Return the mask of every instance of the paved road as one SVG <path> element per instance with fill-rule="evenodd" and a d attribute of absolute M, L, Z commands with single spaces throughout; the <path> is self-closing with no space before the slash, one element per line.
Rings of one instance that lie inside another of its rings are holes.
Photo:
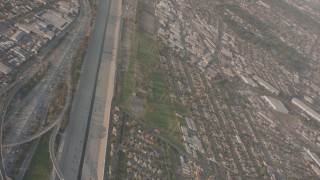
<path fill-rule="evenodd" d="M 49 148 L 50 158 L 53 164 L 53 167 L 57 174 L 60 180 L 64 180 L 65 179 L 58 165 L 58 163 L 55 156 L 55 147 L 54 149 L 56 137 L 60 128 L 60 124 L 59 124 L 57 125 L 56 125 L 51 135 L 50 139 Z"/>
<path fill-rule="evenodd" d="M 30 126 L 29 121 L 35 119 L 34 117 L 37 111 L 41 108 L 43 104 L 47 104 L 49 103 L 48 99 L 51 94 L 51 87 L 49 87 L 50 83 L 53 87 L 59 77 L 60 73 L 63 69 L 64 62 L 68 59 L 70 54 L 69 49 L 72 52 L 74 48 L 78 43 L 81 38 L 85 32 L 82 30 L 86 29 L 85 25 L 88 25 L 89 21 L 87 13 L 82 13 L 81 18 L 79 16 L 77 20 L 79 22 L 75 24 L 71 29 L 76 28 L 78 31 L 78 33 L 74 35 L 70 35 L 69 37 L 64 40 L 66 42 L 64 46 L 67 45 L 64 49 L 60 49 L 60 52 L 53 53 L 49 55 L 50 59 L 55 62 L 56 66 L 51 68 L 47 74 L 47 78 L 39 84 L 41 91 L 42 99 L 39 95 L 39 90 L 37 95 L 33 96 L 36 100 L 37 107 L 34 106 L 34 109 L 31 114 L 27 119 L 29 126 Z M 30 141 L 39 137 L 51 129 L 57 123 L 55 122 L 50 126 L 46 128 L 34 135 L 26 139 L 20 137 L 20 140 L 18 142 L 6 143 L 3 146 L 1 141 L 1 147 L 5 147 L 17 145 Z M 32 69 L 26 71 L 22 77 L 24 77 L 15 82 L 11 89 L 9 94 L 15 93 L 17 88 L 18 89 L 29 79 L 38 71 L 36 70 Z M 5 161 L 2 155 L 2 148 L 0 154 L 0 159 L 1 163 L 0 164 L 1 175 L 0 179 L 5 179 L 5 172 L 4 167 Z M 21 135 L 22 129 L 31 129 L 27 127 L 25 122 L 24 125 L 20 126 L 20 130 L 16 135 L 18 136 L 24 136 L 22 133 Z M 65 57 L 62 58 L 57 58 L 56 53 Z M 5 99 L 4 101 L 7 105 L 10 101 Z M 5 105 L 0 107 L 4 110 L 6 109 Z M 2 136 L 2 129 L 3 125 L 1 125 L 1 134 Z M 70 29 L 69 27 L 66 29 Z M 3 124 L 3 118 L 2 121 Z M 20 119 L 19 122 L 20 125 Z"/>
<path fill-rule="evenodd" d="M 121 0 L 111 0 L 111 5 L 106 32 L 104 40 L 103 51 L 101 55 L 100 66 L 98 78 L 90 120 L 89 131 L 88 135 L 84 144 L 86 145 L 83 155 L 82 165 L 82 169 L 79 173 L 80 179 L 91 180 L 103 180 L 104 176 L 105 162 L 107 145 L 110 113 L 114 91 L 116 67 L 116 61 L 119 38 L 120 31 L 122 2 Z"/>
<path fill-rule="evenodd" d="M 30 92 L 34 97 L 34 105 L 29 112 L 31 113 L 23 113 L 23 115 L 29 114 L 23 118 L 26 120 L 25 124 L 21 125 L 19 132 L 14 132 L 19 134 L 17 135 L 9 135 L 10 138 L 19 136 L 21 132 L 25 127 L 26 123 L 34 119 L 35 114 L 46 104 L 47 106 L 49 102 L 48 98 L 54 93 L 55 87 L 58 83 L 57 82 L 61 77 L 63 70 L 64 72 L 63 66 L 67 63 L 66 61 L 71 58 L 70 56 L 74 50 L 74 48 L 78 42 L 78 38 L 83 35 L 84 31 L 81 31 L 73 37 L 67 40 L 68 41 L 64 47 L 69 50 L 63 53 L 62 54 L 60 50 L 60 56 L 61 60 L 57 61 L 53 67 L 49 71 L 44 79 L 40 83 L 37 87 Z M 31 136 L 25 138 L 21 138 L 18 140 L 11 140 L 5 139 L 5 142 L 3 142 L 3 147 L 6 147 L 18 145 L 28 142 L 37 138 L 41 136 L 47 132 L 56 125 L 60 121 L 56 121 L 39 131 L 35 134 Z M 11 121 L 15 119 L 15 114 L 14 113 Z M 22 119 L 20 119 L 18 124 L 22 123 Z M 30 106 L 30 99 L 28 104 Z M 81 29 L 85 29 L 83 26 Z M 23 104 L 25 103 L 20 103 Z"/>
<path fill-rule="evenodd" d="M 36 64 L 41 64 L 43 60 L 44 61 L 52 61 L 48 57 L 52 56 L 51 52 L 55 50 L 55 49 L 60 43 L 63 38 L 65 38 L 67 32 L 69 32 L 73 29 L 80 29 L 80 27 L 77 27 L 79 23 L 80 22 L 84 21 L 83 16 L 82 18 L 80 13 L 77 21 L 73 21 L 71 24 L 58 34 L 58 36 L 53 39 L 53 40 L 49 42 L 47 46 L 41 49 L 41 51 L 37 57 L 36 55 L 34 60 L 30 59 L 25 62 L 24 64 L 20 65 L 18 71 L 17 75 L 17 79 L 16 79 L 8 85 L 2 88 L 0 88 L 0 95 L 2 95 L 8 91 L 13 87 L 18 84 L 20 84 L 22 79 L 26 77 L 32 78 L 34 75 L 36 71 L 37 73 L 36 69 L 39 69 Z"/>
<path fill-rule="evenodd" d="M 0 107 L 0 111 L 2 114 L 0 118 L 1 119 L 0 132 L 0 177 L 2 180 L 6 180 L 7 178 L 5 168 L 3 162 L 2 146 L 2 142 L 3 136 L 2 138 L 3 132 L 4 114 L 6 114 L 7 108 L 9 105 L 16 92 L 22 85 L 23 84 L 17 84 L 13 89 L 13 91 L 10 91 L 3 101 Z"/>
<path fill-rule="evenodd" d="M 91 114 L 94 96 L 95 88 L 97 80 L 101 56 L 109 11 L 111 0 L 100 0 L 99 4 L 94 28 L 90 39 L 88 48 L 84 62 L 84 64 L 77 92 L 76 93 L 69 124 L 66 130 L 66 138 L 64 142 L 60 163 L 60 167 L 65 178 L 69 180 L 73 180 L 78 178 L 78 174 L 80 170 L 81 159 L 84 147 L 84 143 L 87 132 L 87 127 L 89 123 L 90 114 Z"/>
<path fill-rule="evenodd" d="M 32 141 L 32 145 L 26 156 L 26 157 L 23 162 L 19 170 L 19 172 L 17 176 L 16 175 L 15 180 L 23 180 L 24 177 L 27 171 L 32 160 L 33 156 L 35 153 L 37 149 L 38 145 L 40 139 L 38 139 L 33 142 Z"/>
<path fill-rule="evenodd" d="M 57 134 L 60 128 L 61 122 L 63 118 L 71 103 L 71 99 L 72 89 L 71 90 L 72 84 L 72 77 L 71 71 L 66 70 L 66 81 L 68 88 L 67 100 L 62 111 L 56 120 L 56 127 L 51 135 L 50 139 L 49 150 L 50 154 L 50 158 L 53 164 L 53 166 L 59 178 L 59 179 L 63 180 L 65 179 L 63 174 L 59 166 L 58 160 L 57 160 L 54 147 Z M 86 0 L 80 2 L 82 7 L 86 8 L 85 9 L 81 11 L 81 15 L 85 15 L 91 19 L 91 13 L 89 4 L 90 3 Z M 70 52 L 71 56 L 71 59 L 73 59 L 76 54 L 75 50 Z M 86 24 L 85 22 L 83 26 L 84 31 L 89 24 L 89 21 Z M 72 67 L 71 66 L 72 61 L 68 61 L 68 67 Z"/>

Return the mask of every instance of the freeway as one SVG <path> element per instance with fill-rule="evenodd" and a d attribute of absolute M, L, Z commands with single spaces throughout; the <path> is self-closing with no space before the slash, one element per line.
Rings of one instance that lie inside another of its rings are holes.
<path fill-rule="evenodd" d="M 55 151 L 54 147 L 57 134 L 60 128 L 60 124 L 56 126 L 55 127 L 53 133 L 51 135 L 49 145 L 50 158 L 53 164 L 53 166 L 59 178 L 59 179 L 64 180 L 64 177 L 61 170 L 60 169 L 58 165 L 57 158 L 56 160 L 54 149 Z"/>
<path fill-rule="evenodd" d="M 7 178 L 5 169 L 4 164 L 2 146 L 3 136 L 3 132 L 4 120 L 7 109 L 10 103 L 16 92 L 20 89 L 23 84 L 16 84 L 12 90 L 7 94 L 2 102 L 0 107 L 0 111 L 2 114 L 0 118 L 1 118 L 0 131 L 0 175 L 1 179 L 6 180 Z M 24 81 L 27 79 L 25 78 L 22 80 Z"/>
<path fill-rule="evenodd" d="M 55 147 L 54 149 L 56 137 L 61 125 L 62 120 L 66 113 L 71 103 L 72 87 L 71 89 L 72 83 L 72 77 L 71 71 L 66 71 L 66 82 L 68 90 L 67 94 L 67 98 L 66 102 L 62 111 L 58 117 L 55 122 L 56 127 L 51 135 L 50 139 L 49 148 L 50 158 L 53 164 L 53 166 L 59 178 L 59 179 L 63 180 L 65 179 L 63 174 L 59 166 L 59 164 L 55 154 Z M 91 18 L 91 8 L 90 10 L 88 1 L 84 0 L 83 3 L 86 10 L 87 16 L 90 16 Z M 72 51 L 71 53 L 70 51 L 71 56 L 74 58 L 76 54 L 76 51 Z M 68 61 L 68 67 L 72 67 L 72 61 Z M 83 13 L 84 10 L 79 13 Z M 89 22 L 86 24 L 89 25 Z M 60 123 L 58 124 L 56 124 L 56 123 Z"/>
<path fill-rule="evenodd" d="M 6 180 L 7 178 L 6 173 L 3 162 L 2 144 L 2 142 L 3 136 L 2 138 L 3 132 L 4 116 L 6 113 L 7 108 L 9 104 L 9 103 L 13 97 L 15 93 L 14 91 L 11 91 L 5 98 L 1 105 L 0 110 L 1 113 L 3 113 L 1 117 L 0 134 L 0 166 L 0 175 L 1 179 Z"/>
<path fill-rule="evenodd" d="M 85 32 L 78 32 L 80 33 L 67 43 L 69 45 L 65 47 L 70 49 L 62 54 L 60 50 L 61 57 L 61 61 L 56 62 L 56 64 L 53 68 L 48 71 L 46 77 L 38 84 L 39 88 L 35 87 L 30 93 L 34 98 L 35 104 L 32 108 L 31 113 L 26 117 L 25 117 L 27 122 L 33 119 L 35 115 L 44 105 L 49 103 L 49 100 L 47 100 L 53 93 L 55 88 L 58 83 L 57 82 L 61 77 L 61 75 L 64 69 L 62 68 L 66 65 L 66 61 L 71 58 L 70 54 L 74 51 L 74 47 L 78 44 L 78 40 L 76 37 L 80 36 Z M 56 124 L 60 122 L 56 120 L 51 124 L 39 131 L 35 134 L 26 138 L 19 138 L 19 140 L 14 139 L 13 141 L 6 140 L 3 144 L 3 147 L 7 147 L 19 145 L 28 142 L 37 138 L 41 136 L 47 132 L 56 125 Z M 9 121 L 15 120 L 16 116 L 14 113 Z M 19 107 L 21 103 L 24 107 L 26 102 L 25 102 L 20 102 Z M 12 134 L 8 137 L 17 136 Z M 19 120 L 21 124 L 22 119 L 19 119 Z M 31 100 L 29 99 L 29 106 Z M 26 128 L 23 125 L 22 128 Z M 19 132 L 23 131 L 21 129 Z M 19 108 L 16 109 L 19 110 Z"/>
<path fill-rule="evenodd" d="M 2 144 L 2 147 L 5 148 L 9 147 L 16 146 L 29 142 L 38 138 L 45 134 L 61 122 L 61 121 L 58 120 L 61 118 L 57 118 L 55 121 L 46 127 L 42 129 L 38 132 L 24 139 L 14 142 L 7 142 Z"/>
<path fill-rule="evenodd" d="M 33 101 L 32 105 L 28 104 L 28 98 L 24 98 L 22 102 L 15 107 L 10 119 L 6 122 L 12 122 L 12 120 L 19 120 L 15 127 L 18 123 L 18 130 L 14 129 L 9 137 L 16 137 L 13 142 L 6 141 L 2 145 L 2 131 L 3 127 L 4 115 L 2 117 L 0 138 L 1 136 L 0 169 L 1 175 L 0 179 L 6 179 L 6 173 L 4 167 L 8 168 L 6 162 L 7 158 L 12 163 L 14 153 L 11 153 L 11 148 L 7 148 L 7 157 L 2 155 L 2 147 L 9 147 L 19 145 L 35 139 L 41 136 L 47 132 L 57 124 L 61 122 L 61 116 L 53 123 L 30 137 L 24 138 L 26 135 L 35 119 L 35 116 L 43 107 L 48 108 L 53 92 L 56 88 L 57 82 L 61 77 L 65 63 L 70 58 L 70 54 L 74 53 L 74 48 L 78 46 L 80 41 L 84 34 L 90 22 L 90 8 L 87 2 L 77 18 L 72 25 L 67 27 L 68 30 L 73 29 L 78 32 L 75 34 L 70 34 L 66 37 L 63 40 L 59 47 L 54 49 L 51 53 L 39 58 L 51 62 L 51 66 L 43 79 L 29 94 Z M 34 68 L 26 69 L 23 76 L 10 86 L 10 90 L 0 107 L 2 114 L 5 114 L 7 107 L 15 93 L 39 70 L 39 65 Z M 28 105 L 30 113 L 22 119 L 16 119 L 16 112 L 22 108 L 25 109 Z M 61 33 L 61 37 L 56 39 L 58 42 L 63 35 L 66 31 Z M 47 48 L 52 50 L 53 47 Z M 31 63 L 32 66 L 37 64 Z M 65 106 L 69 106 L 68 102 Z M 18 142 L 16 139 L 19 137 Z M 27 104 L 25 106 L 21 104 Z M 64 107 L 64 112 L 66 111 Z"/>
<path fill-rule="evenodd" d="M 67 74 L 66 78 L 68 88 L 71 84 L 71 73 L 68 69 L 64 69 L 65 66 L 71 67 L 71 61 L 68 60 L 72 59 L 76 54 L 75 48 L 78 48 L 80 39 L 82 38 L 90 22 L 91 13 L 89 3 L 85 0 L 80 2 L 81 8 L 78 18 L 74 21 L 77 26 L 75 28 L 79 31 L 75 34 L 69 36 L 71 37 L 64 38 L 66 42 L 61 44 L 60 47 L 55 50 L 49 58 L 53 58 L 51 67 L 48 71 L 46 75 L 43 79 L 29 94 L 38 97 L 35 101 L 39 103 L 39 108 L 34 108 L 33 110 L 35 112 L 43 106 L 41 102 L 47 97 L 51 96 L 54 92 L 55 87 L 58 83 L 57 82 L 61 77 L 61 76 L 65 70 Z M 25 138 L 20 138 L 19 140 L 7 141 L 9 140 L 3 142 L 3 147 L 8 147 L 15 146 L 29 142 L 41 136 L 49 131 L 54 127 L 61 122 L 60 120 L 62 115 L 66 111 L 67 105 L 69 108 L 69 99 L 71 98 L 70 91 L 68 91 L 66 104 L 63 110 L 57 118 L 57 119 L 47 126 L 38 131 L 34 134 Z M 19 106 L 26 106 L 24 102 L 19 102 Z M 59 59 L 59 60 L 53 63 L 54 59 Z M 27 99 L 28 103 L 30 104 L 30 99 Z M 13 120 L 16 116 L 13 113 Z M 48 100 L 45 104 L 49 104 Z M 37 86 L 41 86 L 38 89 Z M 28 119 L 33 119 L 29 117 Z M 59 55 L 56 54 L 59 53 Z"/>
<path fill-rule="evenodd" d="M 88 49 L 85 58 L 83 68 L 78 87 L 73 104 L 73 107 L 71 111 L 70 120 L 69 124 L 66 130 L 66 135 L 64 141 L 62 152 L 60 160 L 60 167 L 64 176 L 64 178 L 69 180 L 78 179 L 78 172 L 80 171 L 81 165 L 82 154 L 84 153 L 85 146 L 84 142 L 88 133 L 87 127 L 89 124 L 90 115 L 92 110 L 93 101 L 96 87 L 99 68 L 107 23 L 108 19 L 109 11 L 111 0 L 100 0 L 99 2 L 96 19 L 92 34 L 90 38 L 89 43 Z"/>
<path fill-rule="evenodd" d="M 37 68 L 36 64 L 41 64 L 42 61 L 51 61 L 49 56 L 52 56 L 51 52 L 55 50 L 57 46 L 59 46 L 61 41 L 64 40 L 65 37 L 68 32 L 72 31 L 72 29 L 82 29 L 76 26 L 78 26 L 84 22 L 85 15 L 89 14 L 88 13 L 84 14 L 83 12 L 81 15 L 81 8 L 85 8 L 87 11 L 88 7 L 82 7 L 81 5 L 79 15 L 77 16 L 77 20 L 75 20 L 68 26 L 63 30 L 51 41 L 47 44 L 45 48 L 40 49 L 41 52 L 39 52 L 38 56 L 34 56 L 34 60 L 30 59 L 26 62 L 20 65 L 16 76 L 17 78 L 12 82 L 6 86 L 1 88 L 0 89 L 0 95 L 2 95 L 7 92 L 11 90 L 11 88 L 18 84 L 22 84 L 21 80 L 26 77 L 33 77 L 35 73 Z M 50 6 L 45 6 L 48 7 Z"/>

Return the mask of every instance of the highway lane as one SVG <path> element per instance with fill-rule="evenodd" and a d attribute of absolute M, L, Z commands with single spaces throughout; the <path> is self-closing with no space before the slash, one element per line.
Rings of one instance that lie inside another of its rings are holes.
<path fill-rule="evenodd" d="M 30 59 L 26 62 L 23 64 L 19 66 L 17 75 L 17 79 L 16 79 L 5 87 L 0 88 L 0 95 L 2 95 L 16 85 L 21 83 L 21 79 L 28 76 L 30 78 L 34 76 L 35 68 L 37 68 L 37 65 L 42 63 L 44 61 L 50 61 L 48 57 L 51 57 L 50 53 L 55 50 L 55 49 L 58 44 L 58 46 L 60 45 L 60 41 L 66 36 L 67 32 L 69 32 L 73 29 L 77 29 L 80 27 L 77 27 L 80 22 L 80 25 L 82 21 L 86 14 L 82 13 L 83 14 L 79 13 L 79 15 L 75 18 L 78 18 L 74 21 L 67 27 L 56 36 L 53 40 L 49 42 L 47 46 L 43 48 L 39 54 L 40 55 L 33 57 L 35 58 L 34 60 Z M 80 7 L 80 11 L 81 9 L 83 7 Z"/>
<path fill-rule="evenodd" d="M 79 44 L 79 41 L 82 37 L 85 32 L 84 30 L 89 24 L 89 19 L 86 13 L 82 13 L 81 18 L 79 16 L 77 19 L 78 22 L 72 27 L 78 30 L 78 34 L 70 35 L 69 34 L 70 38 L 64 39 L 65 44 L 63 49 L 55 50 L 60 55 L 65 54 L 63 59 L 57 58 L 57 54 L 53 53 L 47 57 L 51 58 L 58 66 L 53 66 L 48 74 L 47 78 L 43 79 L 45 80 L 40 83 L 41 90 L 40 94 L 46 98 L 40 98 L 39 94 L 36 98 L 38 102 L 36 103 L 38 107 L 35 107 L 27 121 L 34 119 L 35 114 L 43 104 L 48 104 L 50 100 L 48 100 L 48 96 L 52 96 L 51 95 L 52 88 L 48 86 L 51 84 L 56 84 L 56 82 L 59 77 L 60 72 L 63 70 L 64 61 L 69 58 L 70 52 L 74 51 L 74 47 Z M 17 82 L 11 90 L 10 93 L 15 92 L 20 88 L 17 88 L 18 85 L 20 87 L 38 71 L 31 70 Z M 46 132 L 52 128 L 45 128 L 41 133 L 41 131 L 37 134 L 26 140 L 11 143 L 9 146 L 18 145 L 29 141 L 41 136 Z M 1 173 L 1 179 L 6 179 L 5 175 L 4 162 L 2 154 L 2 147 L 1 150 L 0 157 L 1 163 L 0 167 Z M 22 128 L 17 135 L 19 136 L 24 135 L 21 132 Z M 24 126 L 28 124 L 21 126 L 24 129 L 31 129 Z M 6 99 L 4 102 L 8 103 L 11 101 Z M 5 111 L 6 107 L 5 106 L 1 106 Z M 3 124 L 3 116 L 2 118 L 2 122 Z M 2 124 L 1 129 L 1 131 L 3 126 Z M 2 130 L 1 134 L 2 135 Z"/>
<path fill-rule="evenodd" d="M 69 54 L 75 49 L 73 48 L 79 44 L 80 37 L 81 38 L 82 37 L 84 33 L 83 28 L 84 30 L 88 26 L 89 20 L 86 20 L 88 14 L 81 11 L 83 13 L 80 13 L 73 26 L 74 29 L 77 30 L 82 31 L 76 35 L 70 35 L 64 38 L 64 40 L 57 49 L 56 49 L 44 60 L 52 62 L 50 67 L 47 73 L 46 71 L 46 75 L 42 82 L 39 83 L 27 96 L 31 95 L 31 97 L 36 97 L 36 102 L 39 101 L 39 92 L 43 92 L 44 89 L 50 84 L 50 80 L 52 76 L 56 76 L 57 75 L 56 71 L 61 71 L 58 69 L 63 67 L 58 65 L 70 57 Z M 24 98 L 22 102 L 19 102 L 18 107 L 14 108 L 14 113 L 10 116 L 15 117 L 15 112 L 19 111 L 21 108 L 25 106 L 25 103 L 29 103 L 31 99 Z M 40 68 L 40 66 L 35 66 L 33 67 L 29 67 L 31 72 L 24 76 L 22 77 L 28 78 L 30 79 Z M 27 81 L 22 82 L 22 79 L 19 78 L 19 82 L 16 84 L 25 84 L 23 83 Z M 64 58 L 65 55 L 63 54 L 67 54 L 69 56 L 65 57 Z M 69 31 L 73 29 L 71 28 L 70 30 L 68 26 Z M 87 26 L 82 26 L 85 24 Z M 87 9 L 90 8 L 86 7 Z M 8 118 L 5 119 L 8 120 Z"/>
<path fill-rule="evenodd" d="M 26 173 L 29 168 L 29 166 L 32 160 L 33 156 L 35 153 L 37 149 L 39 142 L 40 139 L 36 139 L 38 140 L 33 141 L 29 151 L 27 153 L 26 157 L 22 163 L 22 165 L 20 167 L 19 172 L 15 178 L 15 180 L 23 180 L 23 176 L 24 177 Z"/>
<path fill-rule="evenodd" d="M 80 162 L 84 147 L 84 142 L 87 130 L 90 114 L 92 108 L 93 100 L 99 67 L 100 62 L 103 43 L 107 22 L 111 0 L 100 0 L 99 2 L 96 19 L 92 34 L 90 38 L 89 43 L 79 84 L 75 97 L 74 103 L 71 112 L 70 121 L 68 126 L 66 130 L 66 134 L 63 147 L 60 163 L 60 167 L 65 178 L 69 180 L 78 179 L 78 173 L 80 170 Z"/>
<path fill-rule="evenodd" d="M 82 156 L 83 159 L 81 164 L 82 168 L 79 172 L 79 179 L 89 180 L 87 179 L 103 180 L 104 176 L 105 162 L 107 145 L 111 105 L 114 93 L 116 65 L 116 61 L 119 38 L 121 21 L 121 17 L 122 1 L 116 0 L 112 0 L 104 42 L 100 65 L 98 78 L 90 120 L 90 125 L 88 126 L 89 132 L 84 144 L 86 146 Z"/>
<path fill-rule="evenodd" d="M 87 3 L 83 7 L 81 2 L 81 0 L 80 1 L 80 6 L 79 13 L 74 21 L 57 35 L 54 39 L 47 44 L 46 47 L 42 48 L 34 60 L 31 59 L 19 66 L 17 75 L 17 79 L 16 79 L 8 85 L 4 87 L 0 88 L 0 95 L 2 95 L 6 92 L 10 90 L 11 88 L 17 84 L 21 83 L 21 79 L 27 76 L 32 77 L 33 77 L 34 73 L 34 69 L 37 64 L 41 64 L 42 61 L 50 61 L 48 57 L 48 56 L 51 57 L 50 53 L 56 49 L 60 44 L 61 40 L 65 37 L 67 33 L 72 31 L 74 28 L 75 30 L 82 29 L 78 26 L 82 24 L 83 24 L 84 18 L 92 17 L 91 16 L 91 9 Z M 52 4 L 52 3 L 45 5 L 45 8 L 49 8 Z M 39 11 L 43 10 L 42 8 L 37 11 Z M 55 0 L 51 2 L 55 3 Z M 0 26 L 0 30 L 1 28 L 3 26 Z"/>
<path fill-rule="evenodd" d="M 56 50 L 59 55 L 58 57 L 55 53 L 52 54 L 52 58 L 60 60 L 51 65 L 52 67 L 47 74 L 39 84 L 29 93 L 36 98 L 38 108 L 33 108 L 32 112 L 33 111 L 37 112 L 41 108 L 45 106 L 43 104 L 49 105 L 47 104 L 51 101 L 48 100 L 44 103 L 43 101 L 54 93 L 55 87 L 58 83 L 57 82 L 61 77 L 64 70 L 63 67 L 68 64 L 68 67 L 71 67 L 69 60 L 73 58 L 76 53 L 74 50 L 75 48 L 79 47 L 79 37 L 82 37 L 84 35 L 85 31 L 89 25 L 89 19 L 82 19 L 89 16 L 88 11 L 81 16 L 83 18 L 76 20 L 83 23 L 77 28 L 81 30 L 72 37 L 67 38 L 68 42 L 64 45 L 60 47 Z M 53 123 L 45 127 L 37 132 L 37 133 L 25 138 L 21 138 L 17 140 L 10 141 L 8 140 L 3 143 L 3 147 L 7 147 L 19 145 L 33 140 L 41 136 L 53 128 L 57 124 L 59 123 L 58 117 Z M 86 10 L 90 9 L 88 2 L 85 5 Z M 27 115 L 28 119 L 32 119 L 32 115 Z M 20 102 L 24 107 L 26 102 Z M 28 97 L 27 100 L 30 105 L 30 100 Z M 68 85 L 71 84 L 70 80 L 68 80 Z M 71 79 L 68 75 L 66 79 Z M 13 114 L 13 119 L 16 116 Z M 63 51 L 63 53 L 58 53 Z M 65 70 L 70 72 L 71 71 Z"/>
<path fill-rule="evenodd" d="M 54 147 L 57 134 L 60 128 L 60 124 L 58 125 L 56 125 L 51 135 L 49 145 L 50 158 L 53 164 L 53 167 L 57 174 L 60 180 L 64 180 L 64 177 L 61 170 L 60 169 L 58 165 L 58 163 L 55 157 L 55 149 Z"/>
<path fill-rule="evenodd" d="M 66 73 L 66 82 L 68 90 L 65 104 L 63 110 L 60 114 L 56 120 L 56 123 L 58 123 L 55 128 L 53 133 L 51 135 L 50 139 L 49 148 L 50 158 L 52 162 L 57 175 L 58 175 L 59 179 L 63 180 L 65 179 L 63 174 L 59 166 L 58 160 L 57 160 L 55 152 L 55 142 L 58 131 L 60 128 L 62 120 L 66 113 L 71 103 L 71 99 L 72 91 L 71 87 L 72 85 L 72 72 L 67 70 L 65 73 Z M 90 9 L 88 1 L 84 0 L 85 1 L 80 2 L 82 7 L 86 8 L 80 13 L 83 13 L 83 11 L 86 11 L 87 15 L 89 15 L 91 18 L 91 9 Z M 69 59 L 73 59 L 75 56 L 77 52 L 76 51 L 72 51 L 71 53 L 70 51 L 71 58 L 67 58 Z M 72 67 L 72 61 L 69 60 L 68 63 L 68 67 Z M 85 24 L 89 25 L 89 21 Z M 83 6 L 82 4 L 83 2 Z"/>
<path fill-rule="evenodd" d="M 2 180 L 6 180 L 7 178 L 6 173 L 3 162 L 2 147 L 2 138 L 3 126 L 4 116 L 3 114 L 1 117 L 0 135 L 0 146 L 1 144 L 0 151 L 0 176 Z M 1 111 L 1 113 L 2 111 L 4 115 L 5 114 L 6 110 L 7 106 L 6 105 L 2 106 L 5 107 L 5 110 Z"/>
<path fill-rule="evenodd" d="M 2 180 L 6 180 L 7 178 L 5 169 L 4 164 L 2 148 L 3 131 L 4 115 L 6 114 L 7 108 L 9 105 L 16 92 L 22 85 L 23 84 L 17 84 L 15 88 L 14 87 L 14 91 L 10 91 L 3 101 L 0 107 L 0 111 L 2 114 L 0 118 L 1 118 L 0 131 L 0 176 Z"/>
<path fill-rule="evenodd" d="M 32 95 L 32 99 L 27 98 L 28 102 L 21 102 L 21 104 L 29 103 L 23 107 L 23 111 L 16 109 L 23 113 L 23 117 L 19 118 L 13 131 L 9 136 L 9 138 L 5 139 L 4 145 L 5 147 L 17 145 L 30 141 L 42 135 L 53 127 L 55 123 L 39 131 L 35 135 L 26 138 L 20 137 L 18 141 L 16 137 L 20 136 L 22 129 L 26 128 L 25 126 L 30 124 L 34 119 L 35 115 L 44 108 L 48 107 L 51 97 L 54 93 L 59 80 L 62 77 L 63 67 L 73 50 L 73 48 L 77 43 L 76 38 L 74 38 L 72 42 L 72 39 L 65 48 L 65 49 L 69 46 L 70 49 L 64 53 L 60 53 L 61 55 L 61 60 L 56 62 L 43 79 L 29 94 Z M 11 116 L 9 121 L 18 120 L 15 113 Z"/>

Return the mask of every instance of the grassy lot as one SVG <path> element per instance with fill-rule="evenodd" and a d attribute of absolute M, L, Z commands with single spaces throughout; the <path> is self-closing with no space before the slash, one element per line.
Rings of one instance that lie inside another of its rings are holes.
<path fill-rule="evenodd" d="M 135 90 L 137 86 L 135 71 L 136 71 L 136 64 L 141 63 L 147 67 L 154 66 L 152 65 L 158 64 L 157 60 L 157 56 L 155 48 L 155 43 L 153 39 L 147 36 L 141 34 L 140 30 L 136 30 L 135 36 L 131 48 L 132 46 L 132 50 L 133 57 L 131 57 L 128 71 L 122 73 L 123 79 L 122 77 L 121 89 L 120 104 L 125 108 L 129 109 L 131 104 L 131 97 Z M 143 75 L 145 75 L 151 72 L 145 72 L 145 74 Z"/>
<path fill-rule="evenodd" d="M 147 124 L 156 129 L 160 130 L 163 134 L 165 136 L 176 143 L 181 143 L 181 140 L 175 135 L 179 132 L 178 121 L 175 116 L 175 112 L 185 115 L 189 115 L 189 110 L 185 107 L 179 104 L 171 102 L 169 94 L 169 89 L 164 72 L 161 70 L 159 58 L 159 49 L 161 48 L 155 41 L 155 40 L 141 32 L 138 28 L 135 35 L 132 47 L 132 54 L 128 71 L 122 72 L 122 76 L 120 92 L 120 107 L 130 110 L 133 95 L 138 88 L 146 90 L 151 90 L 152 93 L 145 98 L 143 118 Z M 137 66 L 144 67 L 140 68 L 140 72 L 136 72 Z M 169 137 L 174 134 L 175 137 Z"/>
<path fill-rule="evenodd" d="M 164 79 L 162 74 L 159 72 L 154 71 L 153 73 L 152 71 L 150 78 L 152 89 L 153 94 L 153 98 L 149 98 L 147 101 L 148 106 L 147 107 L 147 111 L 145 119 L 146 119 L 161 130 L 167 130 L 165 129 L 172 127 L 170 126 L 175 126 L 176 121 L 175 120 L 175 116 L 171 103 L 169 96 L 168 88 L 165 79 Z"/>
<path fill-rule="evenodd" d="M 190 107 L 185 106 L 177 102 L 174 102 L 173 104 L 174 108 L 177 113 L 186 117 L 191 116 L 191 114 Z"/>
<path fill-rule="evenodd" d="M 134 71 L 135 73 L 134 67 L 134 63 L 130 63 L 128 71 L 122 73 L 123 78 L 122 76 L 121 90 L 120 101 L 120 105 L 124 108 L 129 109 L 130 107 L 130 102 L 131 96 L 134 91 L 135 82 Z"/>
<path fill-rule="evenodd" d="M 126 166 L 127 159 L 126 155 L 123 151 L 119 151 L 119 155 L 118 160 L 119 164 L 118 167 L 119 169 L 117 171 L 118 175 L 117 173 L 117 178 L 121 179 L 125 179 L 127 173 L 126 173 L 127 171 L 126 170 L 127 164 Z"/>
<path fill-rule="evenodd" d="M 25 180 L 44 179 L 49 179 L 50 173 L 52 166 L 50 159 L 48 146 L 49 148 L 49 142 L 50 136 L 51 135 L 47 134 L 46 135 L 42 137 L 40 141 L 37 149 L 34 155 L 28 170 L 24 178 Z"/>

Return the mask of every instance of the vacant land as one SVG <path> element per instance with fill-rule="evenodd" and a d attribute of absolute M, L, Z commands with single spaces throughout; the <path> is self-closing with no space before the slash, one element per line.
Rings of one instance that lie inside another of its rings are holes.
<path fill-rule="evenodd" d="M 166 80 L 166 76 L 162 70 L 159 58 L 159 51 L 162 47 L 156 41 L 145 33 L 139 28 L 137 28 L 132 44 L 132 55 L 128 70 L 122 72 L 120 95 L 120 106 L 128 111 L 139 108 L 144 110 L 141 117 L 147 124 L 163 133 L 169 139 L 179 144 L 178 136 L 169 137 L 174 134 L 179 133 L 178 122 L 175 115 L 176 112 L 184 114 L 189 110 L 179 104 L 171 102 L 169 91 L 169 87 Z M 136 103 L 136 99 L 142 100 L 143 103 Z M 135 107 L 140 105 L 142 107 Z"/>
<path fill-rule="evenodd" d="M 169 86 L 167 82 L 166 75 L 162 69 L 159 57 L 159 51 L 163 48 L 161 44 L 155 41 L 143 27 L 142 21 L 146 18 L 150 20 L 152 15 L 147 12 L 142 12 L 140 18 L 141 23 L 138 24 L 131 45 L 131 53 L 129 68 L 125 71 L 122 72 L 120 84 L 120 94 L 119 103 L 122 109 L 131 112 L 141 118 L 150 126 L 158 130 L 171 141 L 179 145 L 180 145 L 182 141 L 177 134 L 179 134 L 179 124 L 185 121 L 181 119 L 180 123 L 175 114 L 178 113 L 186 116 L 190 113 L 188 108 L 185 107 L 176 102 L 171 101 L 169 90 Z M 147 18 L 143 16 L 147 14 Z"/>

